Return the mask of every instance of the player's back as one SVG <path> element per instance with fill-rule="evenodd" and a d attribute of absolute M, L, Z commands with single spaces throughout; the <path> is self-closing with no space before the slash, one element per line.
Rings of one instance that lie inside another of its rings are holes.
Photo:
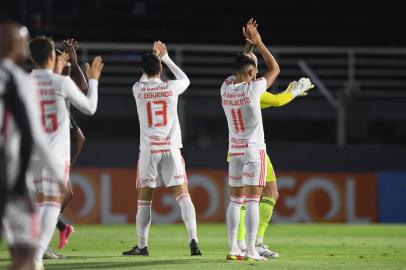
<path fill-rule="evenodd" d="M 138 116 L 140 124 L 140 149 L 174 149 L 182 147 L 181 134 L 177 111 L 178 97 L 185 89 L 185 87 L 179 87 L 176 80 L 168 81 L 163 81 L 158 78 L 149 78 L 151 79 L 141 81 L 134 84 L 133 89 L 134 98 L 136 100 Z"/>
<path fill-rule="evenodd" d="M 221 88 L 222 104 L 227 119 L 229 131 L 229 151 L 242 151 L 248 149 L 260 149 L 265 148 L 263 127 L 262 120 L 262 116 L 260 108 L 260 95 L 266 91 L 266 82 L 264 77 L 248 83 L 235 83 L 235 77 L 231 76 L 225 80 Z"/>
<path fill-rule="evenodd" d="M 44 69 L 36 69 L 32 71 L 31 76 L 35 78 L 36 82 L 36 88 L 40 106 L 41 114 L 41 120 L 44 128 L 48 136 L 48 141 L 50 145 L 51 149 L 64 156 L 68 155 L 70 147 L 69 143 L 70 139 L 69 126 L 70 126 L 69 113 L 67 106 L 67 102 L 65 98 L 65 93 L 63 93 L 63 86 L 64 82 L 68 77 L 55 74 L 50 70 Z"/>

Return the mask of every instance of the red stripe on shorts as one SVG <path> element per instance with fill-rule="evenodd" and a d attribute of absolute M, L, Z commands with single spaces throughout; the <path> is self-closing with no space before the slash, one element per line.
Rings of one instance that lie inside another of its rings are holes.
<path fill-rule="evenodd" d="M 186 171 L 185 162 L 185 161 L 182 155 L 180 150 L 179 149 L 180 153 L 181 159 L 184 166 L 184 180 L 187 185 L 188 183 L 188 179 Z"/>
<path fill-rule="evenodd" d="M 36 240 L 38 240 L 39 235 L 39 231 L 38 224 L 37 215 L 34 213 L 32 213 L 31 216 L 31 224 L 32 229 L 31 234 L 32 232 L 32 238 Z"/>

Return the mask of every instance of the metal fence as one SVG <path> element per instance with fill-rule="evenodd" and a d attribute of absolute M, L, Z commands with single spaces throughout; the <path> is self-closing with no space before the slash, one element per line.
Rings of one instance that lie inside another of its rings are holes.
<path fill-rule="evenodd" d="M 393 99 L 406 98 L 406 48 L 345 48 L 323 47 L 272 47 L 271 49 L 281 68 L 281 72 L 271 90 L 276 92 L 286 88 L 289 82 L 298 79 L 303 76 L 309 76 L 316 84 L 316 90 L 307 98 L 314 99 L 326 98 L 336 112 L 336 145 L 346 145 L 346 123 L 347 117 L 346 102 L 352 98 L 365 99 Z M 218 96 L 220 86 L 225 77 L 233 73 L 233 63 L 235 55 L 242 50 L 242 46 L 208 45 L 190 45 L 168 44 L 169 53 L 178 65 L 184 70 L 191 80 L 190 90 L 184 94 L 189 97 L 198 96 L 209 98 Z M 139 79 L 142 73 L 138 64 L 142 54 L 151 49 L 151 44 L 92 43 L 81 43 L 78 51 L 82 64 L 97 55 L 102 55 L 105 63 L 103 74 L 100 86 L 100 94 L 118 96 L 131 95 L 132 84 Z M 260 72 L 265 66 L 260 60 Z"/>
<path fill-rule="evenodd" d="M 406 97 L 406 48 L 345 48 L 323 47 L 272 47 L 271 50 L 277 59 L 281 68 L 281 74 L 272 89 L 280 89 L 286 86 L 291 80 L 296 80 L 305 74 L 298 64 L 299 61 L 304 61 L 331 91 L 343 90 L 350 86 L 357 90 L 358 95 L 370 97 Z M 223 79 L 233 71 L 233 62 L 235 54 L 242 50 L 242 46 L 204 45 L 174 45 L 169 44 L 168 48 L 172 57 L 181 66 L 191 79 L 191 90 L 188 95 L 216 95 Z M 152 45 L 146 44 L 94 43 L 81 43 L 79 52 L 82 62 L 86 62 L 95 55 L 101 54 L 106 64 L 102 81 L 101 94 L 127 94 L 131 86 L 141 73 L 138 63 L 142 54 L 150 49 Z M 260 70 L 263 65 L 260 60 Z"/>

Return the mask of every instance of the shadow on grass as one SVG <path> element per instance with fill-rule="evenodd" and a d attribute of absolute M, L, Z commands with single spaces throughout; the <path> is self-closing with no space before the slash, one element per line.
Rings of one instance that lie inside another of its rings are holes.
<path fill-rule="evenodd" d="M 47 270 L 52 270 L 69 269 L 73 270 L 78 269 L 115 269 L 131 267 L 132 269 L 136 269 L 138 267 L 150 267 L 152 268 L 162 266 L 166 266 L 174 264 L 178 265 L 183 264 L 190 264 L 190 265 L 203 262 L 202 260 L 180 259 L 172 260 L 149 260 L 137 261 L 133 260 L 129 261 L 121 261 L 113 262 L 109 261 L 103 262 L 74 262 L 70 263 L 68 262 L 49 265 L 45 265 Z"/>

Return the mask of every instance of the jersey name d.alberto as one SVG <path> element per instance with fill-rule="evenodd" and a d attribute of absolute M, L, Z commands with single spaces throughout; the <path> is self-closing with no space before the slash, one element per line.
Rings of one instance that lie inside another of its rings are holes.
<path fill-rule="evenodd" d="M 36 80 L 36 89 L 39 99 L 41 114 L 41 121 L 47 135 L 48 142 L 53 152 L 57 154 L 58 158 L 58 162 L 63 162 L 70 161 L 70 119 L 69 115 L 68 102 L 85 114 L 92 115 L 96 112 L 98 100 L 98 81 L 93 79 L 89 80 L 89 88 L 86 97 L 70 77 L 54 74 L 51 70 L 43 69 L 34 69 L 30 75 Z"/>
<path fill-rule="evenodd" d="M 240 152 L 248 150 L 261 150 L 265 148 L 264 135 L 261 110 L 260 107 L 260 97 L 266 90 L 266 81 L 264 77 L 247 83 L 235 83 L 235 76 L 230 76 L 222 84 L 221 89 L 222 105 L 227 119 L 229 132 L 229 152 Z"/>
<path fill-rule="evenodd" d="M 151 153 L 158 153 L 163 150 L 173 150 L 182 148 L 182 142 L 180 126 L 177 110 L 178 96 L 186 90 L 190 83 L 189 79 L 183 71 L 170 59 L 168 55 L 166 55 L 160 59 L 164 62 L 175 76 L 176 80 L 163 81 L 159 78 L 148 78 L 144 74 L 138 83 L 137 81 L 133 87 L 133 94 L 136 102 L 138 115 L 140 126 L 140 150 L 151 150 Z"/>

